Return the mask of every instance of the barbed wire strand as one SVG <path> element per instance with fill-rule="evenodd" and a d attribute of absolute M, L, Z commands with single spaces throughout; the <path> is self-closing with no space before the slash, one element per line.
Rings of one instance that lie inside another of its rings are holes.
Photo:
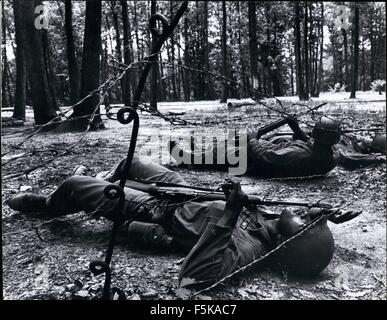
<path fill-rule="evenodd" d="M 298 232 L 293 236 L 282 242 L 276 247 L 257 259 L 256 259 L 244 266 L 239 268 L 235 271 L 217 281 L 213 284 L 192 294 L 192 296 L 196 296 L 202 293 L 210 290 L 227 280 L 255 265 L 265 260 L 270 256 L 281 249 L 285 247 L 288 243 L 301 236 L 313 227 L 319 222 L 326 217 L 326 215 L 322 215 L 314 221 L 309 224 L 303 229 Z"/>

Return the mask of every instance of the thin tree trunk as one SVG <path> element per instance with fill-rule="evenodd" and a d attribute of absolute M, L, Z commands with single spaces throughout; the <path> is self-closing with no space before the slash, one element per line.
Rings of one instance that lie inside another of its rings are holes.
<path fill-rule="evenodd" d="M 55 110 L 59 111 L 59 106 L 57 102 L 55 86 L 55 77 L 52 66 L 51 65 L 51 56 L 50 52 L 48 35 L 48 31 L 44 29 L 43 31 L 42 29 L 42 37 L 44 57 L 45 61 L 46 71 L 50 93 L 52 98 L 52 104 Z"/>
<path fill-rule="evenodd" d="M 116 37 L 115 38 L 115 55 L 119 65 L 122 63 L 122 51 L 121 44 L 120 29 L 118 17 L 118 13 L 116 9 L 116 1 L 114 0 L 110 1 L 110 5 L 112 13 L 113 24 L 115 32 Z M 117 83 L 116 90 L 117 98 L 119 103 L 124 102 L 123 96 L 124 96 L 123 92 L 124 82 L 124 78 L 121 78 L 119 85 Z"/>
<path fill-rule="evenodd" d="M 4 1 L 2 1 L 2 53 L 2 60 L 3 64 L 2 69 L 2 108 L 6 108 L 10 105 L 9 104 L 7 96 L 7 90 L 6 86 L 7 82 L 7 64 L 8 66 L 6 48 L 7 45 L 6 40 L 6 27 L 4 21 L 4 12 L 5 14 L 4 7 Z"/>
<path fill-rule="evenodd" d="M 257 49 L 258 51 L 257 38 L 257 31 L 256 8 L 256 1 L 248 1 L 248 12 L 249 24 L 248 22 L 249 30 L 249 41 L 250 63 L 250 68 L 252 88 L 254 91 L 254 97 L 257 98 L 258 82 L 258 54 Z"/>
<path fill-rule="evenodd" d="M 342 31 L 344 47 L 344 54 L 345 80 L 346 91 L 348 92 L 350 91 L 349 84 L 349 77 L 350 79 L 349 71 L 348 52 L 348 46 L 347 33 L 346 29 L 343 28 Z"/>
<path fill-rule="evenodd" d="M 242 96 L 244 97 L 246 92 L 247 92 L 245 80 L 246 80 L 246 73 L 245 69 L 246 69 L 243 57 L 241 28 L 242 23 L 241 22 L 241 18 L 240 1 L 237 1 L 236 3 L 238 15 L 238 24 L 240 27 L 238 30 L 238 34 L 237 39 L 238 43 L 239 57 L 241 65 L 241 69 L 242 87 Z"/>
<path fill-rule="evenodd" d="M 308 59 L 309 61 L 308 52 L 308 6 L 307 2 L 304 2 L 304 53 L 304 64 L 303 62 L 305 73 L 305 98 L 308 99 L 309 97 L 310 90 L 309 85 L 309 64 Z"/>
<path fill-rule="evenodd" d="M 26 76 L 25 47 L 25 43 L 23 35 L 22 24 L 20 13 L 20 4 L 19 0 L 16 0 L 12 2 L 14 14 L 15 28 L 15 38 L 17 46 L 16 51 L 16 78 L 15 101 L 15 105 L 12 118 L 19 119 L 25 120 L 26 92 Z"/>
<path fill-rule="evenodd" d="M 205 35 L 204 39 L 205 43 L 205 66 L 208 71 L 210 71 L 209 52 L 208 30 L 208 16 L 209 18 L 208 11 L 208 2 L 204 0 L 204 29 Z M 210 74 L 207 74 L 206 89 L 206 98 L 209 99 L 213 99 L 213 94 L 212 83 Z"/>
<path fill-rule="evenodd" d="M 356 98 L 357 83 L 358 71 L 358 67 L 359 45 L 359 4 L 355 2 L 354 7 L 354 12 L 353 33 L 353 57 L 352 66 L 351 93 L 350 98 Z"/>
<path fill-rule="evenodd" d="M 294 4 L 295 8 L 295 23 L 294 21 L 295 27 L 294 29 L 295 33 L 295 45 L 296 67 L 296 72 L 297 90 L 299 98 L 299 100 L 307 100 L 307 98 L 304 91 L 303 78 L 302 68 L 301 51 L 301 46 L 300 23 L 300 6 L 299 2 L 295 2 Z"/>
<path fill-rule="evenodd" d="M 157 110 L 157 94 L 158 66 L 158 59 L 156 59 L 151 68 L 150 87 L 150 106 L 152 109 Z M 155 14 L 156 12 L 156 5 L 157 5 L 155 0 L 151 0 L 151 15 Z M 153 47 L 157 41 L 157 37 L 156 39 L 152 34 L 152 41 L 151 45 L 152 49 Z"/>
<path fill-rule="evenodd" d="M 323 91 L 323 47 L 324 33 L 323 29 L 324 21 L 324 4 L 321 0 L 321 13 L 320 32 L 320 48 L 319 67 L 319 78 L 318 83 L 319 81 L 318 90 L 318 94 Z"/>
<path fill-rule="evenodd" d="M 370 80 L 372 83 L 375 79 L 375 46 L 374 33 L 373 24 L 374 16 L 374 12 L 373 8 L 371 8 L 370 21 L 370 43 L 371 47 L 370 49 L 371 53 L 370 66 Z"/>
<path fill-rule="evenodd" d="M 167 100 L 166 87 L 165 83 L 163 67 L 163 63 L 161 53 L 159 53 L 159 58 L 160 64 L 159 62 L 160 67 L 159 71 L 160 75 L 160 83 L 162 96 L 162 100 L 165 101 Z"/>
<path fill-rule="evenodd" d="M 190 65 L 189 53 L 190 49 L 189 44 L 188 23 L 188 17 L 186 16 L 184 20 L 184 42 L 185 46 L 184 59 L 184 63 L 185 67 Z M 186 101 L 190 101 L 190 72 L 188 69 L 184 69 L 183 76 L 183 80 L 184 100 Z"/>
<path fill-rule="evenodd" d="M 294 86 L 294 69 L 292 56 L 293 56 L 291 49 L 290 52 L 290 71 L 291 87 L 291 95 L 293 96 L 295 95 Z"/>
<path fill-rule="evenodd" d="M 180 40 L 180 36 L 179 36 L 177 42 L 178 57 L 178 61 L 177 63 L 179 67 L 177 69 L 177 86 L 178 100 L 181 101 L 181 93 L 182 75 L 182 71 L 181 67 L 182 63 L 181 56 L 181 51 L 180 46 L 181 48 Z M 177 29 L 177 34 L 180 35 L 181 33 L 181 31 L 180 24 Z M 159 88 L 160 90 L 160 85 Z"/>
<path fill-rule="evenodd" d="M 221 37 L 222 43 L 221 47 L 222 55 L 222 76 L 226 78 L 228 74 L 227 69 L 227 20 L 226 5 L 226 1 L 222 1 L 222 39 Z M 226 82 L 223 82 L 223 86 L 221 102 L 224 103 L 228 102 L 227 101 L 228 95 L 228 87 Z"/>
<path fill-rule="evenodd" d="M 176 101 L 177 101 L 178 97 L 177 96 L 176 82 L 175 63 L 175 40 L 174 33 L 172 33 L 170 37 L 171 51 L 171 57 L 172 71 L 171 80 L 172 84 L 173 100 Z M 169 6 L 170 4 L 170 16 L 173 16 L 173 1 L 170 1 Z"/>
<path fill-rule="evenodd" d="M 365 51 L 364 42 L 364 38 L 363 36 L 362 43 L 362 59 L 361 66 L 362 64 L 361 79 L 361 89 L 362 91 L 366 91 L 365 88 L 365 82 L 366 68 Z"/>
<path fill-rule="evenodd" d="M 103 82 L 106 82 L 108 77 L 108 68 L 107 64 L 108 59 L 107 46 L 106 41 L 101 41 L 101 78 Z M 111 109 L 110 108 L 110 90 L 109 92 L 104 98 L 104 104 L 105 110 Z"/>
<path fill-rule="evenodd" d="M 131 28 L 129 20 L 128 11 L 128 5 L 126 0 L 121 0 L 122 13 L 123 29 L 123 40 L 124 50 L 123 48 L 124 64 L 129 65 L 132 63 L 131 56 L 132 49 L 131 44 Z M 127 106 L 131 106 L 131 88 L 133 89 L 135 84 L 134 73 L 132 70 L 128 70 L 125 74 L 123 78 L 123 88 L 122 86 L 124 105 Z M 131 83 L 131 79 L 134 81 Z"/>
<path fill-rule="evenodd" d="M 266 30 L 266 36 L 267 52 L 267 56 L 271 56 L 272 55 L 271 48 L 271 28 L 270 24 L 271 22 L 270 15 L 271 17 L 270 8 L 270 4 L 269 2 L 265 2 L 265 6 Z M 272 94 L 272 73 L 271 68 L 272 62 L 268 60 L 267 63 L 266 67 L 267 79 L 267 90 L 269 95 L 271 96 Z"/>
<path fill-rule="evenodd" d="M 65 0 L 65 23 L 66 45 L 66 49 L 68 66 L 70 89 L 70 100 L 73 105 L 79 100 L 80 80 L 80 75 L 79 68 L 76 55 L 75 47 L 73 30 L 72 21 L 72 5 L 71 0 Z"/>

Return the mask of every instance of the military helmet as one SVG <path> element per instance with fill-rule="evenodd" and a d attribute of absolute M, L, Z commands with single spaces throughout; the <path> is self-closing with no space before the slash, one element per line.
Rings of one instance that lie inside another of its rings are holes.
<path fill-rule="evenodd" d="M 339 142 L 341 134 L 341 127 L 340 123 L 334 120 L 330 119 L 326 117 L 321 117 L 316 123 L 312 131 L 312 136 L 315 140 L 322 144 L 331 146 Z"/>
<path fill-rule="evenodd" d="M 317 275 L 324 270 L 333 258 L 334 248 L 334 240 L 331 232 L 327 224 L 327 219 L 324 217 L 314 225 L 306 230 L 302 229 L 299 231 L 300 235 L 291 240 L 278 250 L 275 256 L 275 260 L 285 272 L 291 275 L 303 277 L 312 277 Z"/>
<path fill-rule="evenodd" d="M 386 154 L 386 135 L 376 135 L 373 139 L 371 145 L 371 150 L 374 152 L 379 152 L 385 154 Z"/>

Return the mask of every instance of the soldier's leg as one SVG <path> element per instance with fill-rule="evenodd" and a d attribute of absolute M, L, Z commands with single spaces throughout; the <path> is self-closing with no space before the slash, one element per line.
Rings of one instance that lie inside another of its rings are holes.
<path fill-rule="evenodd" d="M 147 158 L 140 158 L 136 156 L 132 159 L 132 163 L 129 171 L 126 175 L 126 179 L 136 179 L 146 181 L 163 182 L 170 183 L 187 184 L 181 176 L 176 172 L 170 170 L 161 165 L 158 164 Z M 116 181 L 120 179 L 125 162 L 125 158 L 116 164 L 112 169 L 106 172 L 102 172 L 95 177 L 97 178 L 112 182 Z"/>
<path fill-rule="evenodd" d="M 103 216 L 110 219 L 115 207 L 118 203 L 118 199 L 114 200 L 110 200 L 105 197 L 104 192 L 105 187 L 112 184 L 104 180 L 85 176 L 73 176 L 64 181 L 46 200 L 49 214 L 53 216 L 57 216 L 75 213 L 80 211 L 91 212 L 97 216 Z M 132 218 L 139 221 L 143 221 L 152 222 L 160 220 L 164 216 L 163 208 L 158 205 L 159 200 L 153 196 L 141 191 L 125 187 L 124 190 L 125 194 L 124 213 L 127 219 Z M 119 185 L 117 180 L 114 184 Z"/>
<path fill-rule="evenodd" d="M 117 200 L 113 201 L 107 199 L 104 195 L 104 188 L 111 183 L 103 180 L 85 176 L 72 176 L 64 181 L 53 193 L 48 196 L 46 202 L 49 214 L 54 216 L 58 216 L 80 212 L 80 211 L 93 212 L 98 208 L 103 209 L 111 209 Z"/>
<path fill-rule="evenodd" d="M 213 170 L 226 171 L 228 168 L 226 152 L 227 143 L 225 141 L 219 142 L 215 145 L 211 146 L 204 150 L 197 149 L 193 152 L 185 150 L 180 147 L 176 141 L 172 141 L 169 145 L 169 151 L 171 155 L 176 161 L 178 166 L 182 168 L 190 168 L 206 170 Z"/>

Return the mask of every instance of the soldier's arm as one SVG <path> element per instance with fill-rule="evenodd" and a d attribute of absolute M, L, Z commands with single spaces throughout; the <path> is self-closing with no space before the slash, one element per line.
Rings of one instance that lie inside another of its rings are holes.
<path fill-rule="evenodd" d="M 357 169 L 371 166 L 376 165 L 382 163 L 386 163 L 386 157 L 381 155 L 373 154 L 348 153 L 347 152 L 339 151 L 339 165 L 349 170 L 353 170 Z"/>
<path fill-rule="evenodd" d="M 185 260 L 179 276 L 180 286 L 191 289 L 201 289 L 209 286 L 230 273 L 237 268 L 241 259 L 241 253 L 234 244 L 232 240 L 232 233 L 239 215 L 243 206 L 243 199 L 245 196 L 240 189 L 239 183 L 228 197 L 223 217 L 216 223 L 209 223 L 198 242 L 192 249 Z"/>
<path fill-rule="evenodd" d="M 296 139 L 300 140 L 305 141 L 305 142 L 309 140 L 309 136 L 301 129 L 298 122 L 295 118 L 291 117 L 287 117 L 287 122 L 289 126 L 293 132 L 293 138 Z"/>

